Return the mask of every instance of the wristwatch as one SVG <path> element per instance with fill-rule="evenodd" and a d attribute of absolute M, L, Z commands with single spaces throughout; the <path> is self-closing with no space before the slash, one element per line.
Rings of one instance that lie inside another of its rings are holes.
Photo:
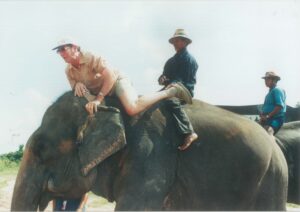
<path fill-rule="evenodd" d="M 101 92 L 99 92 L 97 96 L 101 96 L 104 97 L 104 94 Z"/>

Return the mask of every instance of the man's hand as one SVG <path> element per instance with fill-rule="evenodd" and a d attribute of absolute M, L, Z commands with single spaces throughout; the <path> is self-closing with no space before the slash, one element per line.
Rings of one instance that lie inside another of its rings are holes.
<path fill-rule="evenodd" d="M 260 115 L 260 123 L 263 123 L 267 121 L 269 117 L 267 116 L 269 115 Z"/>
<path fill-rule="evenodd" d="M 89 114 L 91 115 L 95 112 L 97 112 L 97 106 L 101 104 L 102 103 L 98 100 L 93 100 L 95 101 L 88 102 L 85 106 L 86 109 Z"/>
<path fill-rule="evenodd" d="M 75 89 L 74 94 L 74 95 L 79 97 L 83 97 L 86 92 L 88 92 L 88 90 L 84 84 L 80 82 L 78 82 L 75 84 L 74 91 Z"/>
<path fill-rule="evenodd" d="M 158 80 L 159 85 L 166 85 L 167 84 L 169 80 L 165 75 L 161 75 Z"/>

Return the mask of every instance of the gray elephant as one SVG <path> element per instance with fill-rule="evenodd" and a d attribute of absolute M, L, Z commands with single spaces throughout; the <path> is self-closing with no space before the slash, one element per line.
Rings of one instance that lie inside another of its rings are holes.
<path fill-rule="evenodd" d="M 131 118 L 108 108 L 102 108 L 93 118 L 89 118 L 84 107 L 86 100 L 74 96 L 72 92 L 67 92 L 58 99 L 45 113 L 41 125 L 32 135 L 26 145 L 22 161 L 15 184 L 11 208 L 13 210 L 44 210 L 50 200 L 56 197 L 75 198 L 90 190 L 96 194 L 116 203 L 116 210 L 285 210 L 288 183 L 287 164 L 281 151 L 264 130 L 255 123 L 240 116 L 200 101 L 195 100 L 193 105 L 184 107 L 196 131 L 200 136 L 200 140 L 194 143 L 188 150 L 181 152 L 177 148 L 182 140 L 176 130 L 171 116 L 163 102 L 156 105 L 143 114 Z M 116 100 L 107 98 L 106 104 L 112 106 L 119 106 Z"/>
<path fill-rule="evenodd" d="M 247 105 L 239 106 L 223 105 L 219 105 L 217 106 L 222 108 L 238 114 L 245 115 L 259 115 L 261 111 L 262 105 Z M 296 108 L 289 106 L 287 106 L 287 112 L 286 110 L 285 120 L 286 122 L 299 121 L 300 119 L 300 107 L 296 107 Z"/>
<path fill-rule="evenodd" d="M 295 108 L 288 106 L 286 116 L 286 121 L 290 121 L 292 122 L 285 123 L 278 132 L 275 136 L 276 138 L 276 142 L 279 146 L 284 154 L 288 165 L 289 173 L 288 202 L 298 204 L 300 204 L 300 120 L 300 108 Z M 245 106 L 218 106 L 224 109 L 243 115 L 259 115 L 259 105 L 247 105 Z"/>
<path fill-rule="evenodd" d="M 300 121 L 285 123 L 276 135 L 276 141 L 279 146 L 284 154 L 288 164 L 289 174 L 288 198 L 288 202 L 293 203 L 300 204 Z"/>

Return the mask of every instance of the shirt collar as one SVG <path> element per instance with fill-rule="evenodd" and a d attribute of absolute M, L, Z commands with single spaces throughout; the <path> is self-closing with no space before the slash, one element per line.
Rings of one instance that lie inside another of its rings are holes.
<path fill-rule="evenodd" d="M 84 52 L 80 52 L 80 56 L 79 63 L 80 65 L 86 63 L 87 61 L 87 57 L 85 57 L 85 53 Z"/>
<path fill-rule="evenodd" d="M 176 55 L 180 55 L 185 53 L 186 51 L 187 53 L 187 48 L 186 47 L 182 49 L 175 54 Z"/>
<path fill-rule="evenodd" d="M 84 64 L 88 62 L 87 57 L 86 57 L 84 52 L 80 52 L 79 59 L 79 63 L 80 65 Z M 77 70 L 79 69 L 75 67 L 71 64 L 69 64 L 69 67 L 73 69 Z"/>
<path fill-rule="evenodd" d="M 272 86 L 274 87 L 269 88 L 269 92 L 270 91 L 275 88 L 276 88 L 277 85 Z"/>

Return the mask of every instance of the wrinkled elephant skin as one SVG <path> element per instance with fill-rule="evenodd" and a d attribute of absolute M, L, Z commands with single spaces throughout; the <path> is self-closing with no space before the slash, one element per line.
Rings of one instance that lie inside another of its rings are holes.
<path fill-rule="evenodd" d="M 276 140 L 284 155 L 288 164 L 289 174 L 288 198 L 288 202 L 298 204 L 300 204 L 300 121 L 293 122 L 285 123 L 276 135 Z"/>
<path fill-rule="evenodd" d="M 289 174 L 288 199 L 287 201 L 290 203 L 300 204 L 300 120 L 300 108 L 295 108 L 287 106 L 286 118 L 285 119 L 286 122 L 275 136 L 276 137 L 276 141 L 283 153 L 285 157 L 288 164 Z M 219 107 L 241 115 L 256 115 L 260 114 L 259 109 L 262 105 L 256 105 L 234 106 L 219 106 Z"/>

